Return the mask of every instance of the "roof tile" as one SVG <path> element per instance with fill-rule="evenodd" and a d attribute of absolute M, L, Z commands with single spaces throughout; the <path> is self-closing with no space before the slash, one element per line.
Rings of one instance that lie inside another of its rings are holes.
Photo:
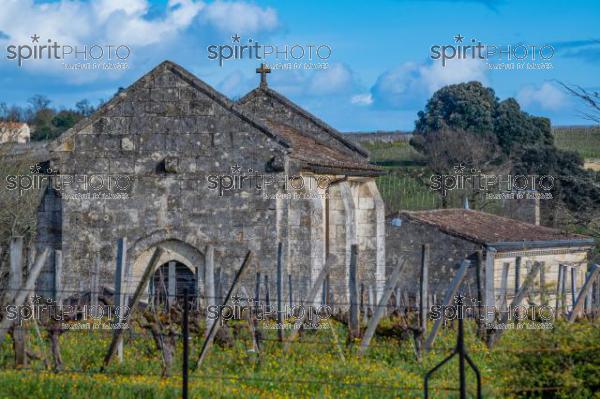
<path fill-rule="evenodd" d="M 437 227 L 445 233 L 463 238 L 477 243 L 484 244 L 503 242 L 536 241 L 565 240 L 585 240 L 589 237 L 569 233 L 556 229 L 532 224 L 488 213 L 465 209 L 439 209 L 424 211 L 402 212 L 398 215 Z"/>

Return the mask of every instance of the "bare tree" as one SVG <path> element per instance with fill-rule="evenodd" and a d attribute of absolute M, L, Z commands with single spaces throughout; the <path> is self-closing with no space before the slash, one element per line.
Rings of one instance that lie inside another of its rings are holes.
<path fill-rule="evenodd" d="M 497 174 L 502 171 L 510 171 L 510 164 L 502 152 L 494 135 L 447 129 L 417 135 L 411 140 L 411 144 L 426 156 L 427 166 L 435 173 L 439 175 L 464 174 Z M 471 190 L 467 190 L 466 194 L 473 205 L 477 204 L 477 208 L 482 209 L 486 206 L 483 193 Z M 445 193 L 440 193 L 443 206 L 447 206 Z M 423 183 L 428 185 L 427 181 Z"/>
<path fill-rule="evenodd" d="M 596 123 L 600 123 L 600 92 L 596 91 L 591 91 L 577 85 L 569 85 L 562 82 L 558 82 L 568 93 L 574 96 L 583 102 L 587 106 L 587 110 L 581 112 L 582 116 L 586 119 L 592 121 Z"/>
<path fill-rule="evenodd" d="M 600 124 L 600 92 L 589 90 L 577 85 L 569 85 L 562 82 L 558 82 L 567 92 L 578 99 L 585 104 L 587 110 L 580 113 L 586 119 L 595 123 Z M 585 226 L 589 234 L 593 235 L 596 239 L 600 239 L 600 210 L 587 208 L 585 212 L 576 213 L 570 212 L 568 214 L 575 223 Z M 593 258 L 597 261 L 600 257 L 599 249 L 597 248 Z M 596 182 L 592 184 L 598 187 L 600 172 L 596 172 Z"/>
<path fill-rule="evenodd" d="M 31 189 L 23 191 L 13 186 L 12 182 L 18 183 L 19 179 L 33 179 L 36 172 L 37 162 L 26 156 L 17 157 L 10 154 L 15 143 L 5 143 L 0 145 L 0 205 L 0 247 L 7 248 L 12 236 L 24 236 L 27 244 L 32 242 L 36 233 L 37 210 L 46 185 L 41 186 L 37 189 Z M 0 281 L 5 281 L 2 277 L 4 271 L 2 260 L 0 258 Z M 6 255 L 9 251 L 3 251 Z"/>
<path fill-rule="evenodd" d="M 34 113 L 36 113 L 40 111 L 40 110 L 47 109 L 49 105 L 52 102 L 46 96 L 37 94 L 32 97 L 28 99 L 28 101 L 32 107 Z"/>
<path fill-rule="evenodd" d="M 15 105 L 8 106 L 5 102 L 0 102 L 0 121 L 5 122 L 13 122 L 26 121 L 31 118 L 31 109 Z"/>
<path fill-rule="evenodd" d="M 464 131 L 460 131 L 447 129 L 443 129 L 438 131 L 416 136 L 417 146 L 421 151 L 427 155 L 427 162 L 429 167 L 436 173 L 447 173 L 456 165 L 463 165 L 483 171 L 493 169 L 501 160 L 500 149 L 494 136 Z"/>

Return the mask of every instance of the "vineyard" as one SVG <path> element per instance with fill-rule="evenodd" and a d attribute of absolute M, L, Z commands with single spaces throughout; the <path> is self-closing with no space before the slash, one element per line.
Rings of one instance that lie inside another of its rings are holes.
<path fill-rule="evenodd" d="M 402 210 L 413 210 L 436 209 L 444 207 L 464 207 L 464 197 L 456 192 L 449 192 L 444 199 L 428 187 L 429 179 L 432 173 L 425 165 L 423 155 L 418 152 L 405 140 L 389 143 L 379 143 L 369 142 L 361 144 L 369 151 L 371 161 L 385 168 L 388 173 L 377 178 L 377 183 L 379 190 L 386 205 L 386 212 L 390 214 Z M 585 126 L 581 127 L 559 127 L 552 129 L 556 146 L 562 150 L 577 152 L 587 162 L 597 162 L 600 157 L 600 127 Z M 486 212 L 502 214 L 501 204 L 488 201 L 485 207 Z"/>
<path fill-rule="evenodd" d="M 230 330 L 240 332 L 235 340 L 224 340 L 214 347 L 202 368 L 190 373 L 190 397 L 216 397 L 237 398 L 280 397 L 415 398 L 422 398 L 422 381 L 424 373 L 443 358 L 453 346 L 456 330 L 450 325 L 443 329 L 435 348 L 419 362 L 416 358 L 413 342 L 406 327 L 407 317 L 398 315 L 384 319 L 378 328 L 376 337 L 365 357 L 358 357 L 353 346 L 342 345 L 343 360 L 328 330 L 307 332 L 286 352 L 274 333 L 265 333 L 260 354 L 253 352 L 251 338 L 240 323 L 231 323 Z M 72 330 L 60 336 L 63 364 L 60 370 L 45 367 L 43 342 L 33 339 L 35 332 L 31 330 L 31 353 L 37 356 L 26 369 L 14 369 L 11 341 L 3 342 L 0 358 L 0 397 L 13 398 L 79 398 L 102 397 L 137 398 L 177 398 L 181 396 L 181 338 L 179 338 L 171 376 L 162 376 L 161 357 L 151 336 L 133 323 L 133 327 L 127 334 L 123 361 L 101 371 L 103 357 L 111 337 L 110 331 Z M 483 377 L 483 396 L 487 398 L 524 397 L 588 398 L 600 390 L 600 329 L 596 323 L 587 321 L 571 325 L 559 323 L 554 330 L 509 330 L 494 349 L 490 350 L 477 338 L 474 323 L 467 323 L 467 346 Z M 452 361 L 432 379 L 433 398 L 451 398 L 457 396 L 456 361 Z M 191 358 L 195 359 L 201 346 L 202 336 L 194 335 L 191 341 Z M 341 342 L 345 342 L 347 331 L 342 323 L 332 322 Z M 469 385 L 474 389 L 473 376 L 468 374 Z"/>
<path fill-rule="evenodd" d="M 553 133 L 556 146 L 560 149 L 574 151 L 580 154 L 585 159 L 595 159 L 600 158 L 600 127 L 596 126 L 590 126 L 588 127 L 558 127 L 553 129 Z"/>

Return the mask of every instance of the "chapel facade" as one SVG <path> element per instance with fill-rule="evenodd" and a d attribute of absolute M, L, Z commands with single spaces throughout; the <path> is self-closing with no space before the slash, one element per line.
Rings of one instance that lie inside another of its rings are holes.
<path fill-rule="evenodd" d="M 51 292 L 58 278 L 65 290 L 76 292 L 90 290 L 93 266 L 99 262 L 100 283 L 106 287 L 114 284 L 118 240 L 125 238 L 127 292 L 132 294 L 154 250 L 159 246 L 167 250 L 159 264 L 177 264 L 197 286 L 201 297 L 208 249 L 226 290 L 248 250 L 256 252 L 258 261 L 246 275 L 245 287 L 252 292 L 255 273 L 268 276 L 270 284 L 274 284 L 278 245 L 282 245 L 284 272 L 293 283 L 294 292 L 306 292 L 329 257 L 332 263 L 328 280 L 330 302 L 348 304 L 348 278 L 351 246 L 358 245 L 359 281 L 366 286 L 374 286 L 380 296 L 385 280 L 385 214 L 384 205 L 374 180 L 383 171 L 368 162 L 367 151 L 347 140 L 336 130 L 269 87 L 264 74 L 259 87 L 237 101 L 232 101 L 183 68 L 166 60 L 113 98 L 96 112 L 35 153 L 52 182 L 43 197 L 38 214 L 37 248 L 48 247 L 60 251 L 63 267 L 57 276 L 54 257 L 49 259 L 39 283 L 41 292 Z"/>

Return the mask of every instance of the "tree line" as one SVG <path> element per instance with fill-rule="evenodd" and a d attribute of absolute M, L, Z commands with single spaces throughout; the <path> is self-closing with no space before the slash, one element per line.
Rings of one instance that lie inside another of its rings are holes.
<path fill-rule="evenodd" d="M 472 82 L 450 85 L 438 90 L 427 103 L 424 110 L 419 112 L 411 145 L 424 155 L 428 167 L 437 174 L 447 174 L 456 165 L 462 165 L 485 174 L 554 176 L 556 183 L 552 189 L 553 201 L 542 201 L 543 219 L 542 224 L 558 226 L 573 224 L 586 227 L 585 232 L 600 237 L 600 173 L 583 169 L 583 158 L 575 152 L 558 149 L 555 145 L 549 119 L 531 115 L 523 111 L 515 99 L 511 98 L 501 101 L 497 98 L 493 89 L 484 86 L 479 82 Z M 600 95 L 575 88 L 569 91 L 582 100 L 591 109 L 586 115 L 589 120 L 600 122 Z M 474 190 L 468 194 L 472 205 L 481 205 L 484 200 L 484 193 Z"/>
<path fill-rule="evenodd" d="M 14 105 L 9 105 L 4 102 L 0 102 L 0 121 L 7 122 L 24 122 L 28 124 L 31 130 L 31 140 L 36 141 L 49 140 L 54 139 L 73 126 L 82 119 L 92 114 L 103 104 L 102 100 L 96 107 L 86 99 L 77 102 L 74 108 L 59 108 L 53 107 L 49 98 L 40 94 L 30 97 L 26 106 Z"/>

